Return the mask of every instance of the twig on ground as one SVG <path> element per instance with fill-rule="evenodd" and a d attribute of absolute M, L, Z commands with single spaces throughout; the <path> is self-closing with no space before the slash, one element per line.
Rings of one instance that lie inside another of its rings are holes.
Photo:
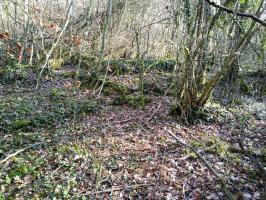
<path fill-rule="evenodd" d="M 119 121 L 115 121 L 109 124 L 110 125 L 118 124 L 121 123 L 125 123 L 130 121 L 140 119 L 136 117 L 133 118 L 131 118 Z"/>
<path fill-rule="evenodd" d="M 15 153 L 9 155 L 4 159 L 0 161 L 0 164 L 2 164 L 6 162 L 11 158 L 14 157 L 19 154 L 25 151 L 38 145 L 44 144 L 48 142 L 38 142 L 40 143 L 36 143 L 28 146 L 15 152 Z"/>
<path fill-rule="evenodd" d="M 186 193 L 185 188 L 187 183 L 188 182 L 184 181 L 182 189 L 183 195 L 183 199 L 186 200 L 187 200 L 186 195 Z"/>
<path fill-rule="evenodd" d="M 60 169 L 68 163 L 64 163 L 58 167 L 49 175 L 44 179 L 47 179 L 49 178 L 54 174 Z"/>
<path fill-rule="evenodd" d="M 162 105 L 162 103 L 159 103 L 159 104 L 155 110 L 152 114 L 144 123 L 145 124 L 149 123 L 154 117 L 158 112 Z"/>
<path fill-rule="evenodd" d="M 216 171 L 209 163 L 199 152 L 197 149 L 190 145 L 184 142 L 180 139 L 173 133 L 171 131 L 167 130 L 168 134 L 172 136 L 176 141 L 176 142 L 182 146 L 183 146 L 189 149 L 195 153 L 196 155 L 207 167 L 215 176 L 218 179 L 222 186 L 222 188 L 224 192 L 228 199 L 234 199 L 234 195 L 229 191 L 226 189 L 226 185 L 224 180 Z"/>

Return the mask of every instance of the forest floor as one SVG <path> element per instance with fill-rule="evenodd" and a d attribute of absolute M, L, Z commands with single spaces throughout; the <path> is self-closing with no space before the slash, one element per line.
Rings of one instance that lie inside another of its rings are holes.
<path fill-rule="evenodd" d="M 13 199 L 73 199 L 77 198 L 104 199 L 222 199 L 226 198 L 217 179 L 194 153 L 180 145 L 173 139 L 169 132 L 173 133 L 183 141 L 197 148 L 200 152 L 219 174 L 224 177 L 228 190 L 241 199 L 261 199 L 265 182 L 264 177 L 258 169 L 259 164 L 266 165 L 266 114 L 265 101 L 257 101 L 247 98 L 239 100 L 238 105 L 221 106 L 213 100 L 206 108 L 207 115 L 204 119 L 189 125 L 179 122 L 168 113 L 173 97 L 149 93 L 145 108 L 137 105 L 138 100 L 132 98 L 121 103 L 114 91 L 103 91 L 99 98 L 91 90 L 83 87 L 73 88 L 74 82 L 71 78 L 46 78 L 38 90 L 26 83 L 18 88 L 13 85 L 0 85 L 0 199 L 8 198 Z M 134 91 L 137 83 L 137 78 L 131 75 L 123 75 L 111 78 L 126 85 Z M 151 85 L 160 82 L 155 74 L 146 76 Z"/>

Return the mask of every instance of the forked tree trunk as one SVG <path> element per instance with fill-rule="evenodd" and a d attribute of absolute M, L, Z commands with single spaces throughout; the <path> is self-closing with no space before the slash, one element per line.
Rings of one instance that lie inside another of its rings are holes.
<path fill-rule="evenodd" d="M 186 119 L 192 115 L 192 111 L 196 111 L 202 108 L 207 102 L 210 98 L 213 91 L 222 77 L 232 68 L 233 64 L 240 55 L 241 50 L 248 44 L 248 42 L 257 29 L 255 27 L 256 23 L 252 22 L 249 29 L 244 35 L 242 39 L 231 49 L 233 49 L 230 54 L 225 60 L 223 65 L 219 71 L 207 82 L 201 91 L 197 91 L 197 87 L 194 74 L 194 68 L 192 58 L 193 54 L 192 52 L 191 56 L 188 50 L 185 51 L 186 57 L 186 61 L 182 72 L 183 76 L 181 80 L 182 84 L 177 95 L 179 100 L 177 104 L 177 108 L 180 112 L 181 116 Z"/>
<path fill-rule="evenodd" d="M 225 61 L 223 66 L 220 71 L 217 72 L 209 81 L 206 85 L 197 103 L 197 107 L 201 108 L 202 107 L 204 106 L 209 99 L 215 87 L 223 76 L 232 68 L 233 64 L 238 56 L 240 56 L 240 53 L 242 50 L 247 44 L 250 39 L 257 29 L 254 28 L 256 24 L 253 22 L 250 27 L 241 40 L 236 46 L 232 52 Z"/>

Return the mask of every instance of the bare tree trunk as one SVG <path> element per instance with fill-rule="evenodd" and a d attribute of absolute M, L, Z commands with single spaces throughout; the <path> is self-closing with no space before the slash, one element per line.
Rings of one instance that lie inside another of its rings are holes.
<path fill-rule="evenodd" d="M 107 36 L 108 32 L 109 25 L 110 21 L 111 14 L 112 12 L 112 8 L 113 0 L 108 0 L 108 2 L 106 14 L 104 21 L 104 25 L 102 33 L 101 44 L 101 46 L 98 59 L 99 67 L 99 69 L 97 70 L 101 71 L 102 69 L 102 64 L 104 57 L 106 41 Z"/>
<path fill-rule="evenodd" d="M 66 15 L 66 20 L 64 25 L 57 39 L 52 45 L 52 46 L 50 50 L 46 56 L 45 63 L 43 65 L 39 74 L 39 76 L 37 80 L 36 89 L 38 88 L 40 80 L 44 71 L 48 64 L 50 58 L 54 50 L 59 42 L 65 31 L 68 25 L 70 17 L 71 9 L 73 5 L 73 0 L 71 0 L 71 1 L 68 8 Z"/>

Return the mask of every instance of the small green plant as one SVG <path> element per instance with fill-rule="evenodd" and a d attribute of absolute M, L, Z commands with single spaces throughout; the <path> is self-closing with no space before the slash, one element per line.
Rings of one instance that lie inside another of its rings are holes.
<path fill-rule="evenodd" d="M 63 96 L 64 92 L 56 88 L 52 88 L 50 92 L 50 96 L 52 97 L 56 97 Z"/>
<path fill-rule="evenodd" d="M 18 180 L 20 179 L 27 174 L 30 174 L 34 172 L 35 168 L 35 167 L 29 164 L 24 160 L 20 159 L 14 159 L 14 167 L 10 171 L 8 175 L 8 177 L 12 180 Z"/>
<path fill-rule="evenodd" d="M 222 156 L 223 156 L 227 155 L 229 151 L 228 150 L 229 147 L 228 144 L 217 137 L 212 136 L 214 137 L 209 137 L 206 144 L 207 148 L 208 151 L 216 153 Z"/>
<path fill-rule="evenodd" d="M 5 198 L 5 197 L 4 193 L 0 192 L 0 200 L 4 200 Z"/>

